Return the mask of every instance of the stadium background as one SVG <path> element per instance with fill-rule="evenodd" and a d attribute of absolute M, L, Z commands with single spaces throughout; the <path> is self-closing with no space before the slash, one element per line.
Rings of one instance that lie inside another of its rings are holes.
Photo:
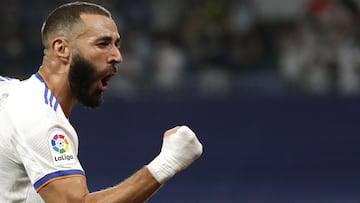
<path fill-rule="evenodd" d="M 187 170 L 179 174 L 157 193 L 149 202 L 205 202 L 209 203 L 260 202 L 325 202 L 358 202 L 360 198 L 360 175 L 359 144 L 360 82 L 359 1 L 301 0 L 197 0 L 109 1 L 90 1 L 102 4 L 112 12 L 122 37 L 121 49 L 124 59 L 120 73 L 112 82 L 110 90 L 106 93 L 104 106 L 96 110 L 89 110 L 77 105 L 70 118 L 80 137 L 80 156 L 87 174 L 89 187 L 93 191 L 114 185 L 151 160 L 160 150 L 162 132 L 177 124 L 187 124 L 196 131 L 204 145 L 204 156 Z M 69 1 L 13 0 L 4 0 L 0 10 L 0 20 L 2 45 L 0 49 L 0 74 L 24 79 L 36 71 L 41 63 L 42 51 L 40 40 L 40 27 L 48 12 L 60 4 Z"/>

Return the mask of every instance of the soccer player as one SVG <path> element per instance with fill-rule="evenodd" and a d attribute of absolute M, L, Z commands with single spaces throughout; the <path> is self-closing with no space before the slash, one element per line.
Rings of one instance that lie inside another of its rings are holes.
<path fill-rule="evenodd" d="M 186 126 L 178 126 L 165 132 L 162 147 L 159 155 L 124 181 L 113 187 L 93 193 L 88 192 L 84 171 L 77 156 L 78 148 L 78 137 L 68 119 L 72 109 L 77 102 L 89 107 L 98 107 L 102 102 L 102 93 L 107 89 L 109 80 L 117 73 L 117 64 L 123 60 L 118 48 L 120 37 L 116 26 L 108 10 L 98 5 L 82 2 L 75 2 L 62 5 L 51 12 L 43 25 L 41 34 L 44 48 L 44 55 L 42 64 L 38 71 L 29 78 L 22 81 L 0 77 L 0 203 L 15 202 L 19 203 L 26 202 L 68 203 L 99 202 L 144 202 L 162 185 L 177 173 L 187 167 L 202 154 L 202 145 L 198 140 L 194 132 Z"/>

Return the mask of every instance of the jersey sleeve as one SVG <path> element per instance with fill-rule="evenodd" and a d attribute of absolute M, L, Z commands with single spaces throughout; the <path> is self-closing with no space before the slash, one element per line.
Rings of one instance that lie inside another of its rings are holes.
<path fill-rule="evenodd" d="M 41 130 L 32 132 L 28 135 L 20 135 L 21 140 L 16 143 L 22 143 L 17 146 L 17 151 L 27 174 L 36 191 L 38 192 L 49 183 L 60 179 L 78 176 L 84 176 L 85 174 L 77 156 L 78 152 L 78 146 L 77 135 L 61 127 L 51 127 L 50 129 L 45 131 Z"/>

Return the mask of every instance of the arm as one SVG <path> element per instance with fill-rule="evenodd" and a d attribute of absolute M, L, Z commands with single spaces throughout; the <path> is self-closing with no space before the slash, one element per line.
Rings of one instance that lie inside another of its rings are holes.
<path fill-rule="evenodd" d="M 51 183 L 42 189 L 39 193 L 45 201 L 50 203 L 83 202 L 89 203 L 94 202 L 100 202 L 109 203 L 118 202 L 116 203 L 124 202 L 128 203 L 143 202 L 151 196 L 161 185 L 161 184 L 156 181 L 146 167 L 144 167 L 138 171 L 130 177 L 119 184 L 113 187 L 93 193 L 89 193 L 87 189 L 86 180 L 84 176 L 82 176 L 58 180 Z"/>
<path fill-rule="evenodd" d="M 160 153 L 154 160 L 118 185 L 107 189 L 92 193 L 89 193 L 87 187 L 85 176 L 78 176 L 54 181 L 45 186 L 39 193 L 46 203 L 55 203 L 100 202 L 113 203 L 111 202 L 122 203 L 134 203 L 143 202 L 149 198 L 154 193 L 168 180 L 177 173 L 187 167 L 202 154 L 202 146 L 193 132 L 186 126 L 176 127 L 165 132 L 164 136 L 163 145 Z"/>

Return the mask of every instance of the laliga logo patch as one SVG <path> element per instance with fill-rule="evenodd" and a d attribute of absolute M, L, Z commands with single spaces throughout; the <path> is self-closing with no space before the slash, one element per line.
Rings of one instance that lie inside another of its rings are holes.
<path fill-rule="evenodd" d="M 66 165 L 75 163 L 75 157 L 73 152 L 70 146 L 70 143 L 67 138 L 64 132 L 54 132 L 50 137 L 50 144 L 53 161 L 56 166 Z"/>
<path fill-rule="evenodd" d="M 61 154 L 64 153 L 69 150 L 69 143 L 67 139 L 66 139 L 64 135 L 60 135 L 56 134 L 51 141 L 52 146 L 54 151 L 61 153 Z"/>

